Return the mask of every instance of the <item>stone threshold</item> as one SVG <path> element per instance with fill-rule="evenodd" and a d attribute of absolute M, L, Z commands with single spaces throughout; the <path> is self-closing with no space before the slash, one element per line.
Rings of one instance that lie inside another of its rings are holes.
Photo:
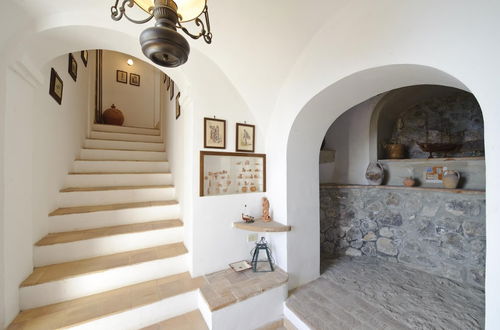
<path fill-rule="evenodd" d="M 421 191 L 440 192 L 444 192 L 454 194 L 479 195 L 485 195 L 485 190 L 459 189 L 436 188 L 430 187 L 417 187 L 395 186 L 373 185 L 342 184 L 328 183 L 324 183 L 320 184 L 320 188 L 326 188 L 349 189 L 381 189 L 392 190 Z"/>

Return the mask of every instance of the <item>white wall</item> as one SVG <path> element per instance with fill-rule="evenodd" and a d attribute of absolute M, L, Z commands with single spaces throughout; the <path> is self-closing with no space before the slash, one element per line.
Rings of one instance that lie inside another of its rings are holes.
<path fill-rule="evenodd" d="M 328 150 L 335 150 L 335 164 L 333 178 L 331 182 L 343 184 L 366 184 L 365 175 L 366 169 L 370 160 L 369 154 L 370 128 L 371 117 L 374 109 L 380 99 L 380 96 L 376 96 L 357 105 L 342 114 L 329 128 L 325 136 L 325 148 Z"/>
<path fill-rule="evenodd" d="M 33 244 L 47 233 L 48 213 L 56 208 L 55 197 L 62 185 L 63 181 L 79 151 L 85 134 L 87 116 L 89 83 L 88 73 L 94 60 L 92 54 L 89 60 L 89 67 L 84 68 L 78 51 L 74 55 L 78 63 L 78 77 L 75 83 L 68 73 L 68 54 L 61 56 L 43 66 L 40 71 L 40 82 L 22 74 L 19 66 L 7 70 L 7 77 L 4 154 L 3 152 L 5 182 L 3 186 L 4 203 L 5 275 L 5 325 L 11 321 L 18 312 L 19 304 L 18 292 L 20 283 L 32 272 L 33 262 Z M 50 80 L 50 71 L 53 66 L 64 82 L 62 105 L 57 104 L 48 93 Z"/>
<path fill-rule="evenodd" d="M 121 110 L 124 116 L 124 126 L 129 126 L 154 128 L 158 121 L 155 115 L 158 111 L 159 105 L 155 105 L 155 96 L 160 78 L 157 69 L 151 65 L 129 55 L 117 52 L 104 50 L 103 53 L 103 70 L 102 77 L 103 88 L 102 92 L 103 112 L 114 104 L 117 108 Z M 124 71 L 128 73 L 127 84 L 121 83 L 116 81 L 116 70 Z M 130 84 L 130 73 L 140 74 L 140 86 L 135 86 Z M 127 59 L 133 59 L 134 63 L 131 67 L 127 63 Z"/>

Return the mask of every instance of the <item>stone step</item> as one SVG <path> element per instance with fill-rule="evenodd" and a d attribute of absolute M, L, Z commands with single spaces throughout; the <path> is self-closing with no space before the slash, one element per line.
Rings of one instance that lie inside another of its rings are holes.
<path fill-rule="evenodd" d="M 162 151 L 151 151 L 129 150 L 103 149 L 96 149 L 82 148 L 80 152 L 80 159 L 91 160 L 131 160 L 154 161 L 165 161 L 167 157 L 166 152 Z"/>
<path fill-rule="evenodd" d="M 86 172 L 70 172 L 68 176 L 66 177 L 64 187 L 95 187 L 100 185 L 107 186 L 129 186 L 152 185 L 172 185 L 173 180 L 172 174 L 168 172 Z"/>
<path fill-rule="evenodd" d="M 135 134 L 148 135 L 160 135 L 160 130 L 156 128 L 148 128 L 142 127 L 126 126 L 110 125 L 102 124 L 92 124 L 92 131 L 106 132 L 125 133 Z"/>
<path fill-rule="evenodd" d="M 35 266 L 41 266 L 77 260 L 145 248 L 161 245 L 179 242 L 183 241 L 183 224 L 179 219 L 167 220 L 132 224 L 67 232 L 53 233 L 49 234 L 36 243 L 34 249 L 34 258 Z"/>
<path fill-rule="evenodd" d="M 140 173 L 155 172 L 153 173 L 162 172 L 169 172 L 169 164 L 167 161 L 123 160 L 98 160 L 78 159 L 73 162 L 73 168 L 72 172 L 97 173 L 109 172 Z"/>
<path fill-rule="evenodd" d="M 187 250 L 181 242 L 102 256 L 43 266 L 35 268 L 33 272 L 21 285 L 20 291 L 21 297 L 21 309 L 28 309 L 94 294 L 145 281 L 188 271 L 187 256 Z"/>
<path fill-rule="evenodd" d="M 123 141 L 113 140 L 91 139 L 86 139 L 84 142 L 84 148 L 101 149 L 115 149 L 132 150 L 155 151 L 165 151 L 165 147 L 164 143 L 156 142 L 143 142 Z"/>
<path fill-rule="evenodd" d="M 125 141 L 142 142 L 163 142 L 161 136 L 157 135 L 146 135 L 138 134 L 122 133 L 110 132 L 92 131 L 90 134 L 90 138 L 94 139 L 111 140 Z"/>
<path fill-rule="evenodd" d="M 153 185 L 149 186 L 115 186 L 93 187 L 75 187 L 65 188 L 61 190 L 56 199 L 58 207 L 69 207 L 83 205 L 91 205 L 110 204 L 153 201 L 172 200 L 176 198 L 175 189 L 172 185 Z"/>
<path fill-rule="evenodd" d="M 142 329 L 143 330 L 165 330 L 169 329 L 182 330 L 209 330 L 199 310 L 194 310 L 194 311 L 180 315 L 158 323 L 149 326 Z"/>
<path fill-rule="evenodd" d="M 180 315 L 184 314 L 197 308 L 197 290 L 204 282 L 204 278 L 192 278 L 187 272 L 136 284 L 76 299 L 32 309 L 22 310 L 7 329 L 51 329 L 73 327 L 80 329 L 137 329 Z"/>

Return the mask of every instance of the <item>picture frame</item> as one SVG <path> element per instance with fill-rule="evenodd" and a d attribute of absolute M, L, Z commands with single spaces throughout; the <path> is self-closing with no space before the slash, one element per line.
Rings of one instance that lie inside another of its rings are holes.
<path fill-rule="evenodd" d="M 171 84 L 170 88 L 171 86 L 170 93 L 170 102 L 173 99 L 175 90 L 175 84 L 173 80 L 171 80 Z"/>
<path fill-rule="evenodd" d="M 175 115 L 176 120 L 180 117 L 181 113 L 181 109 L 179 100 L 180 98 L 180 93 L 179 91 L 176 97 L 176 103 L 175 107 L 176 111 L 176 117 Z"/>
<path fill-rule="evenodd" d="M 251 125 L 244 123 L 236 123 L 236 151 L 243 152 L 255 152 L 255 125 Z"/>
<path fill-rule="evenodd" d="M 63 90 L 63 81 L 57 73 L 54 68 L 51 68 L 51 75 L 50 80 L 49 95 L 51 95 L 60 106 L 62 104 Z"/>
<path fill-rule="evenodd" d="M 140 75 L 132 73 L 130 73 L 130 77 L 129 84 L 135 86 L 140 86 Z"/>
<path fill-rule="evenodd" d="M 78 64 L 72 53 L 69 53 L 68 62 L 68 72 L 69 74 L 75 82 L 77 81 L 78 65 Z"/>
<path fill-rule="evenodd" d="M 199 187 L 200 197 L 238 194 L 257 193 L 266 192 L 266 154 L 233 152 L 213 151 L 208 151 L 200 150 L 200 189 Z"/>
<path fill-rule="evenodd" d="M 164 73 L 163 72 L 164 79 L 163 80 L 163 84 L 165 84 L 167 79 L 167 75 Z"/>
<path fill-rule="evenodd" d="M 87 67 L 88 61 L 88 50 L 82 50 L 80 54 L 82 61 L 85 67 Z"/>
<path fill-rule="evenodd" d="M 167 89 L 165 90 L 169 91 L 171 84 L 171 79 L 167 74 L 166 78 L 167 76 L 167 83 L 166 81 Z"/>
<path fill-rule="evenodd" d="M 226 147 L 226 121 L 221 119 L 209 118 L 204 118 L 204 148 L 225 149 Z"/>
<path fill-rule="evenodd" d="M 124 71 L 120 70 L 116 70 L 116 80 L 117 82 L 127 84 L 128 82 L 128 73 Z"/>

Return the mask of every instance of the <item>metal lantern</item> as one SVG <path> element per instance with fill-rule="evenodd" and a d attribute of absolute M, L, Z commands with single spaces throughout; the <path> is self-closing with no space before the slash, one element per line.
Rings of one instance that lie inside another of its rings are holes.
<path fill-rule="evenodd" d="M 264 237 L 261 237 L 261 240 L 257 242 L 255 247 L 253 250 L 253 254 L 251 263 L 253 271 L 254 272 L 273 272 L 274 268 L 272 260 L 272 254 Z M 259 262 L 260 263 L 267 263 L 268 261 L 270 268 L 270 270 L 258 270 L 257 266 Z M 258 256 L 259 258 L 259 253 L 261 250 L 265 251 L 267 258 L 267 260 L 261 261 L 259 261 Z"/>

